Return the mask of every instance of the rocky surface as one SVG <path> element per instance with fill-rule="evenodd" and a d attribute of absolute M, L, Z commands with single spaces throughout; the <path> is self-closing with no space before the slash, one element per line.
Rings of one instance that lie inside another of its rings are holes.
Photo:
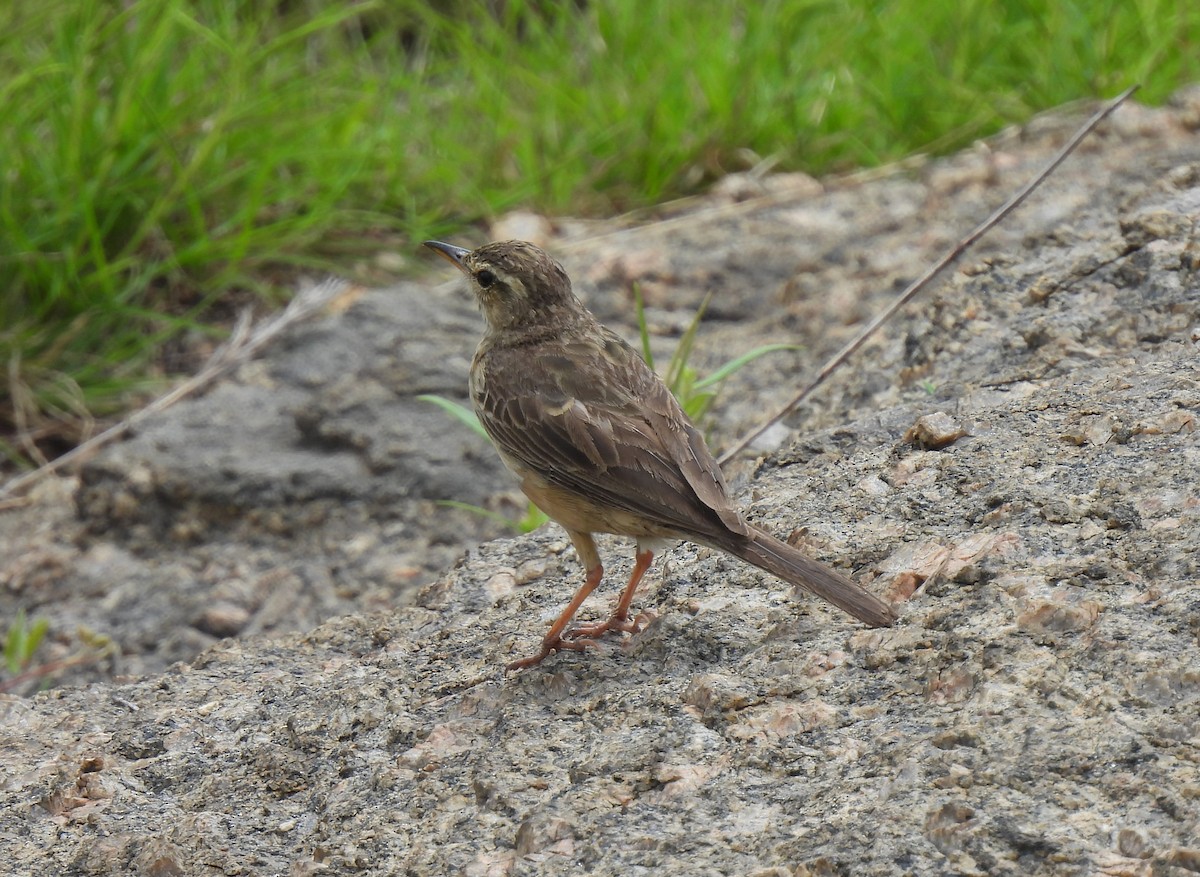
<path fill-rule="evenodd" d="M 1200 95 L 1192 91 L 1162 111 L 1128 106 L 947 282 L 907 311 L 779 431 L 765 456 L 736 470 L 751 517 L 902 605 L 896 628 L 872 632 L 728 557 L 685 544 L 667 553 L 637 601 L 658 616 L 642 634 L 505 678 L 502 663 L 528 652 L 581 577 L 565 538 L 554 527 L 462 551 L 491 525 L 435 503 L 451 497 L 519 514 L 489 448 L 416 395 L 460 396 L 479 321 L 455 284 L 368 292 L 90 463 L 77 481 L 43 485 L 27 506 L 0 512 L 0 613 L 22 608 L 51 620 L 60 688 L 0 703 L 0 848 L 11 874 L 1058 874 L 1179 875 L 1200 872 L 1200 373 Z M 801 342 L 805 350 L 763 360 L 730 380 L 711 428 L 716 444 L 733 439 L 785 398 L 905 282 L 1009 195 L 1069 134 L 1079 118 L 1057 115 L 956 157 L 867 181 L 746 180 L 740 188 L 652 222 L 553 225 L 549 241 L 598 315 L 628 331 L 632 282 L 641 284 L 663 354 L 708 289 L 715 294 L 696 357 L 702 371 L 763 341 Z M 614 580 L 630 568 L 628 545 L 603 543 Z M 106 662 L 65 663 L 106 637 Z M 583 614 L 602 614 L 613 584 Z"/>

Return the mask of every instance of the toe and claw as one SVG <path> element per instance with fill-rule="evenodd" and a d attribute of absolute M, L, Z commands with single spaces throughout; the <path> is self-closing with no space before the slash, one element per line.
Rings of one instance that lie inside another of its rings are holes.
<path fill-rule="evenodd" d="M 619 616 L 615 614 L 603 622 L 572 627 L 565 630 L 553 638 L 546 636 L 539 652 L 526 658 L 511 662 L 506 666 L 506 670 L 511 671 L 524 669 L 538 665 L 549 656 L 561 651 L 584 651 L 590 647 L 599 651 L 604 650 L 600 638 L 611 632 L 634 634 L 641 632 L 655 617 L 653 613 L 644 612 L 633 618 Z"/>

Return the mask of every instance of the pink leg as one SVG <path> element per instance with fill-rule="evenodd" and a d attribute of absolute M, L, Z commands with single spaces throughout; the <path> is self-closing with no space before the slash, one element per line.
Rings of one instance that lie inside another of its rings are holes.
<path fill-rule="evenodd" d="M 589 570 L 584 584 L 577 592 L 572 600 L 559 616 L 543 640 L 541 650 L 535 655 L 511 662 L 506 667 L 507 672 L 534 667 L 555 651 L 563 649 L 583 650 L 586 644 L 562 640 L 562 633 L 586 598 L 597 587 L 603 576 L 603 568 L 598 566 Z"/>
<path fill-rule="evenodd" d="M 652 551 L 646 550 L 636 554 L 635 565 L 629 581 L 622 594 L 613 613 L 608 620 L 597 624 L 575 627 L 563 634 L 566 639 L 582 645 L 610 631 L 636 632 L 642 628 L 637 619 L 630 620 L 629 612 L 637 586 L 652 563 L 654 555 Z"/>

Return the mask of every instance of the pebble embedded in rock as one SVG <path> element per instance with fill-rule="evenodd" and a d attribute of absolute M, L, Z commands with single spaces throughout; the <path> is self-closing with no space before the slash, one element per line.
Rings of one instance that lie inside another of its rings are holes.
<path fill-rule="evenodd" d="M 914 442 L 927 449 L 938 450 L 948 446 L 963 437 L 969 435 L 968 431 L 961 426 L 949 415 L 943 412 L 935 413 L 921 416 L 905 435 L 905 440 Z"/>

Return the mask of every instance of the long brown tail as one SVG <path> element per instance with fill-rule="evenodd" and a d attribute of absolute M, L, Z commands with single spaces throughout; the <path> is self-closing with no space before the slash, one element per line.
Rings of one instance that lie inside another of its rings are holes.
<path fill-rule="evenodd" d="M 897 620 L 894 610 L 880 599 L 854 582 L 756 527 L 751 526 L 750 539 L 726 549 L 750 563 L 771 573 L 830 602 L 872 627 L 889 627 Z"/>

